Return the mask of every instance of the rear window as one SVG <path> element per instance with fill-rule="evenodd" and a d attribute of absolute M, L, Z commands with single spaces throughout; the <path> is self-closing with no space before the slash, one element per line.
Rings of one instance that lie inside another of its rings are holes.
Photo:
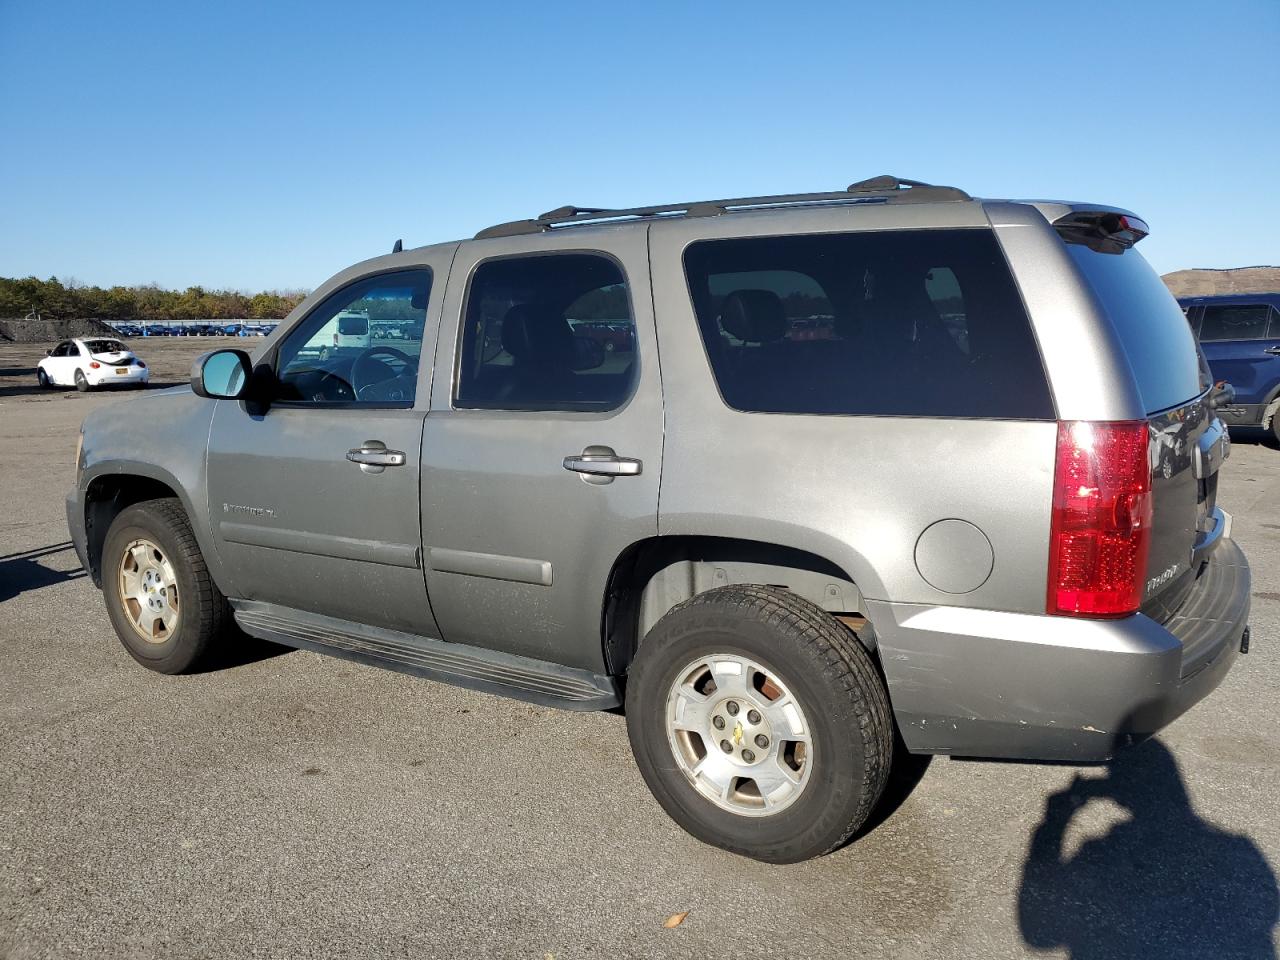
<path fill-rule="evenodd" d="M 99 339 L 85 341 L 84 345 L 90 354 L 95 354 L 119 352 L 123 352 L 125 348 L 121 342 L 116 340 Z"/>
<path fill-rule="evenodd" d="M 684 258 L 690 291 L 713 373 L 725 402 L 735 409 L 754 412 L 1021 419 L 1053 419 L 1055 415 L 1036 344 L 1003 255 L 990 230 L 930 230 L 807 235 L 702 241 L 689 245 Z"/>
<path fill-rule="evenodd" d="M 1181 308 L 1161 279 L 1136 250 L 1131 248 L 1119 254 L 1095 252 L 1082 244 L 1067 242 L 1067 249 L 1100 302 L 1118 335 L 1135 377 L 1146 411 L 1151 414 L 1183 404 L 1201 393 L 1200 371 L 1195 339 Z"/>
<path fill-rule="evenodd" d="M 338 331 L 340 335 L 354 336 L 361 336 L 368 333 L 368 317 L 364 315 L 347 314 L 338 316 Z"/>

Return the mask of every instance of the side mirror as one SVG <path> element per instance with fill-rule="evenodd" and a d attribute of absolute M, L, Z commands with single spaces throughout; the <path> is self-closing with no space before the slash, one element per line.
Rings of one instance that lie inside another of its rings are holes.
<path fill-rule="evenodd" d="M 45 355 L 48 356 L 52 356 L 54 352 L 52 348 L 46 350 Z"/>
<path fill-rule="evenodd" d="M 252 372 L 250 360 L 246 352 L 239 350 L 220 350 L 203 354 L 194 361 L 191 372 L 191 388 L 197 396 L 214 399 L 240 399 L 246 392 Z"/>
<path fill-rule="evenodd" d="M 1215 410 L 1221 407 L 1229 406 L 1234 403 L 1236 395 L 1235 387 L 1227 381 L 1218 381 L 1211 390 L 1208 397 L 1208 403 L 1211 409 Z"/>

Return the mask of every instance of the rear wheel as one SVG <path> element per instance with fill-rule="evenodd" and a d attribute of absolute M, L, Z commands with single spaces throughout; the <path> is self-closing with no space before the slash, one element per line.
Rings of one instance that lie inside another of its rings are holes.
<path fill-rule="evenodd" d="M 81 392 L 86 392 L 91 388 L 82 369 L 77 369 L 75 373 L 74 380 L 76 389 Z"/>
<path fill-rule="evenodd" d="M 148 501 L 127 507 L 115 519 L 108 530 L 102 557 L 103 592 L 109 615 L 118 636 L 132 657 L 147 668 L 166 674 L 181 673 L 193 667 L 208 653 L 230 619 L 229 605 L 211 578 L 179 500 L 168 498 Z"/>
<path fill-rule="evenodd" d="M 866 821 L 885 787 L 895 743 L 887 693 L 870 657 L 854 635 L 825 612 L 783 589 L 758 586 L 731 586 L 701 594 L 671 610 L 643 641 L 628 678 L 626 710 L 629 734 L 638 765 L 655 798 L 684 829 L 701 840 L 746 856 L 774 863 L 796 862 L 827 853 L 845 843 Z"/>

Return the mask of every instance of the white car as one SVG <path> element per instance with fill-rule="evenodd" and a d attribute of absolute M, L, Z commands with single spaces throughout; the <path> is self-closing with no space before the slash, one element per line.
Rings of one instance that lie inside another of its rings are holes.
<path fill-rule="evenodd" d="M 149 382 L 150 371 L 146 364 L 118 340 L 110 338 L 81 338 L 60 342 L 37 365 L 37 378 L 41 387 L 74 386 L 82 392 L 94 387 L 117 385 L 141 386 Z"/>

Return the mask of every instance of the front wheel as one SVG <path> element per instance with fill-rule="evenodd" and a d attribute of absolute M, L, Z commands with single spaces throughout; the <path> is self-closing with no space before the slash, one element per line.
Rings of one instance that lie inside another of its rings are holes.
<path fill-rule="evenodd" d="M 894 743 L 888 695 L 869 655 L 851 631 L 818 608 L 781 588 L 733 585 L 701 594 L 669 611 L 644 639 L 629 675 L 626 709 L 629 736 L 638 766 L 656 799 L 676 822 L 695 837 L 727 850 L 767 862 L 791 863 L 826 854 L 846 842 L 866 821 L 887 783 Z"/>
<path fill-rule="evenodd" d="M 180 501 L 172 497 L 138 503 L 122 510 L 108 529 L 102 556 L 103 593 L 112 625 L 128 653 L 144 667 L 166 674 L 182 673 L 194 667 L 212 648 L 231 617 L 227 602 L 212 580 Z"/>
<path fill-rule="evenodd" d="M 37 375 L 38 384 L 41 389 L 47 389 L 51 387 L 51 381 L 46 371 L 42 368 L 38 368 Z"/>

